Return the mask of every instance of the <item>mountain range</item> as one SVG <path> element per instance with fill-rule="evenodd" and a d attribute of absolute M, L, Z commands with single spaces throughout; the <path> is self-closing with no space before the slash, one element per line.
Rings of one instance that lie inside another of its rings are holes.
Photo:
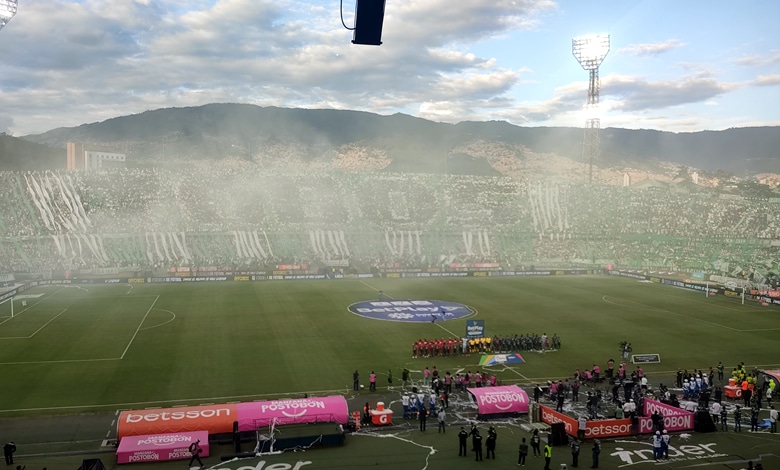
<path fill-rule="evenodd" d="M 499 121 L 480 122 L 440 123 L 401 114 L 386 116 L 360 111 L 266 107 L 243 104 L 211 104 L 195 107 L 158 109 L 73 127 L 64 127 L 21 138 L 0 135 L 0 169 L 63 168 L 65 143 L 71 141 L 105 146 L 126 154 L 130 166 L 198 159 L 245 158 L 264 164 L 298 164 L 337 165 L 344 168 L 410 172 L 439 172 L 494 175 L 533 170 L 560 176 L 557 167 L 566 166 L 571 174 L 581 173 L 583 129 L 558 127 L 522 127 Z M 616 174 L 633 168 L 651 172 L 668 171 L 674 167 L 747 176 L 763 173 L 780 173 L 780 127 L 754 127 L 687 133 L 609 128 L 601 129 L 601 158 L 596 164 L 600 171 L 611 171 Z"/>

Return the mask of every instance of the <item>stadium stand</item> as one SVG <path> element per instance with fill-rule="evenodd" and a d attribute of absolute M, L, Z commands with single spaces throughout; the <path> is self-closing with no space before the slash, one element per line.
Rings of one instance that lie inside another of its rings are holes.
<path fill-rule="evenodd" d="M 145 269 L 153 267 L 223 265 L 251 267 L 284 264 L 351 266 L 366 269 L 379 266 L 434 267 L 460 263 L 499 263 L 503 266 L 588 267 L 610 264 L 622 267 L 736 274 L 765 278 L 780 271 L 780 199 L 753 199 L 711 191 L 679 192 L 653 187 L 641 189 L 543 181 L 530 182 L 500 177 L 335 171 L 263 170 L 249 163 L 232 161 L 191 165 L 184 168 L 134 168 L 87 172 L 0 172 L 0 259 L 7 272 L 26 273 L 111 267 Z"/>

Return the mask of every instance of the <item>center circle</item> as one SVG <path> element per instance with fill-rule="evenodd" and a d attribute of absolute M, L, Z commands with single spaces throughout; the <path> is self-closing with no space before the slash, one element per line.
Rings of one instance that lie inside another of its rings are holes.
<path fill-rule="evenodd" d="M 454 302 L 434 300 L 395 299 L 380 301 L 363 301 L 349 305 L 348 310 L 354 314 L 359 316 L 378 320 L 407 322 L 426 323 L 447 321 L 465 318 L 474 315 L 475 311 L 466 305 Z"/>

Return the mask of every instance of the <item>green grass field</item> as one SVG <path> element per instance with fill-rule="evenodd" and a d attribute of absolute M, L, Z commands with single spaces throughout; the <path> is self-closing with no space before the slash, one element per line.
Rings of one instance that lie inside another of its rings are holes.
<path fill-rule="evenodd" d="M 416 371 L 434 365 L 433 360 L 411 359 L 411 344 L 417 339 L 465 335 L 465 320 L 418 324 L 365 319 L 346 311 L 349 303 L 376 298 L 376 288 L 395 298 L 452 300 L 477 309 L 476 318 L 486 320 L 486 334 L 556 333 L 563 338 L 563 350 L 547 355 L 527 353 L 527 363 L 498 377 L 505 382 L 527 382 L 568 375 L 575 370 L 618 357 L 618 341 L 631 341 L 635 353 L 660 353 L 663 362 L 645 367 L 650 372 L 709 367 L 721 360 L 729 367 L 741 361 L 751 365 L 779 365 L 780 310 L 773 309 L 638 281 L 595 276 L 550 278 L 397 280 L 234 283 L 218 284 L 89 286 L 85 288 L 50 286 L 26 292 L 44 294 L 21 308 L 17 299 L 14 319 L 0 319 L 0 369 L 5 377 L 14 377 L 14 386 L 3 391 L 2 411 L 68 408 L 88 410 L 134 403 L 178 403 L 343 390 L 351 387 L 351 371 L 358 369 L 365 380 L 372 369 L 384 375 L 389 368 L 399 374 L 404 366 Z M 476 364 L 476 358 L 437 358 L 439 369 L 455 369 Z"/>
<path fill-rule="evenodd" d="M 502 382 L 527 384 L 567 376 L 574 371 L 619 358 L 618 342 L 631 341 L 635 353 L 660 353 L 662 362 L 645 366 L 648 374 L 671 377 L 677 369 L 709 368 L 721 360 L 729 369 L 739 362 L 770 368 L 780 367 L 780 310 L 655 284 L 602 276 L 537 278 L 392 279 L 235 283 L 56 286 L 40 287 L 24 293 L 43 295 L 28 299 L 26 308 L 17 299 L 12 319 L 8 302 L 0 307 L 0 373 L 6 380 L 0 392 L 0 418 L 110 411 L 122 409 L 337 393 L 351 394 L 352 371 L 358 369 L 364 382 L 373 369 L 383 378 L 389 369 L 398 378 L 404 366 L 417 374 L 426 366 L 453 371 L 478 369 L 479 356 L 426 359 L 411 359 L 411 344 L 418 339 L 465 335 L 465 319 L 433 323 L 386 322 L 358 317 L 347 310 L 348 304 L 376 298 L 378 289 L 395 299 L 435 299 L 464 303 L 478 312 L 472 318 L 485 320 L 487 335 L 537 333 L 558 334 L 563 341 L 562 350 L 546 354 L 524 352 L 525 364 L 499 371 Z M 769 445 L 779 455 L 777 438 Z"/>

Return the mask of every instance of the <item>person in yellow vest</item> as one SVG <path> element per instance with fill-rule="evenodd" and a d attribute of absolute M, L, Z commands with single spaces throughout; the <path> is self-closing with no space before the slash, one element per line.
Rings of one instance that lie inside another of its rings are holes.
<path fill-rule="evenodd" d="M 543 455 L 545 460 L 545 465 L 544 470 L 551 470 L 550 467 L 552 452 L 552 447 L 550 443 L 548 442 L 545 446 L 543 451 Z"/>

